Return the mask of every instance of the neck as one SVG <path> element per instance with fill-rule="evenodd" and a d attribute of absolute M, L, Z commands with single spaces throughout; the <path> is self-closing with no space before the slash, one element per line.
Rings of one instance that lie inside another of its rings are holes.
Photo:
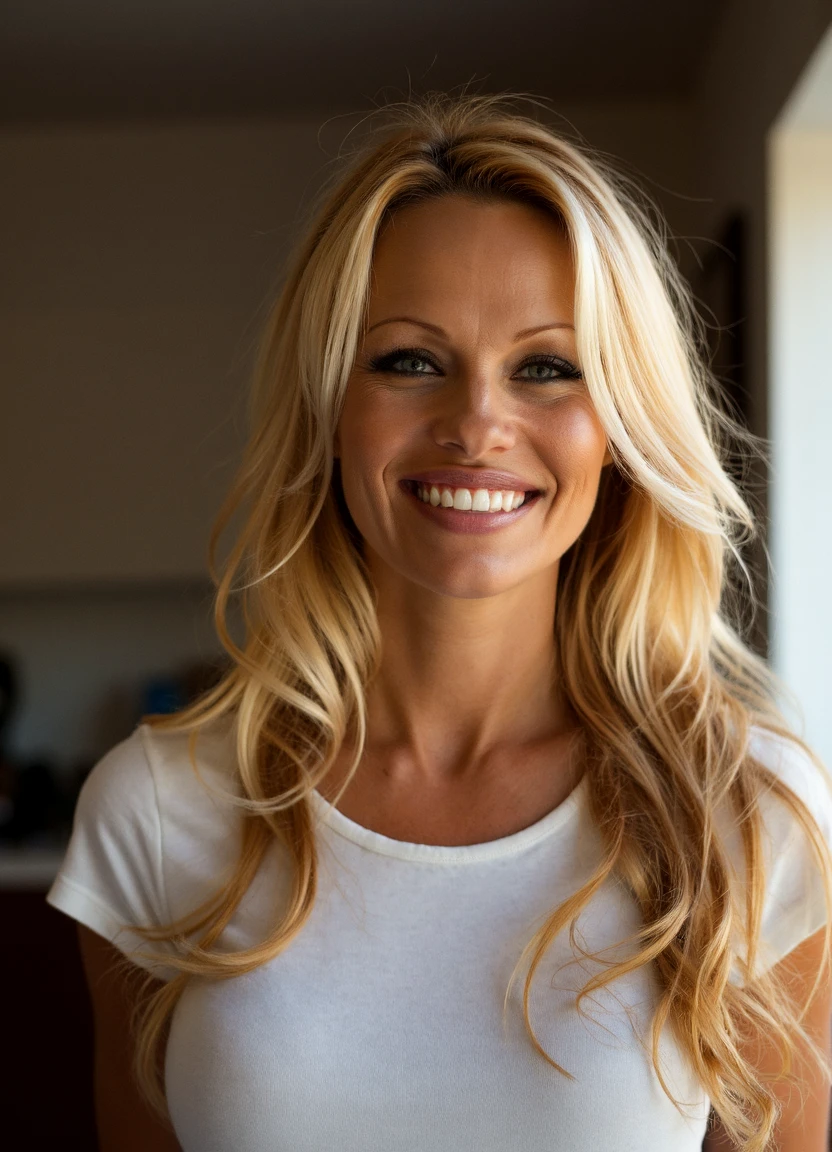
<path fill-rule="evenodd" d="M 575 721 L 558 683 L 554 630 L 557 566 L 497 596 L 481 598 L 449 597 L 410 583 L 388 569 L 375 573 L 382 647 L 379 670 L 368 690 L 368 749 L 371 754 L 383 753 L 386 763 L 428 782 L 449 783 L 476 775 L 479 766 L 502 751 L 549 741 L 574 730 Z"/>

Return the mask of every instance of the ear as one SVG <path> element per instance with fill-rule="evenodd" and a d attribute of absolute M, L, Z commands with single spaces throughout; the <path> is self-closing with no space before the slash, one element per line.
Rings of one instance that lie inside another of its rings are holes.
<path fill-rule="evenodd" d="M 607 447 L 604 456 L 602 464 L 602 468 L 607 466 L 613 463 L 613 458 L 611 454 L 608 445 Z"/>

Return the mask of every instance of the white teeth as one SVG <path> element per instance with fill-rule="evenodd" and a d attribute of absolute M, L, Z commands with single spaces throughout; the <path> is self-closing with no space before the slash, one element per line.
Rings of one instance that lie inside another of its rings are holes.
<path fill-rule="evenodd" d="M 416 493 L 418 498 L 434 507 L 453 508 L 457 510 L 479 512 L 494 512 L 515 510 L 524 503 L 526 494 L 523 490 L 518 492 L 481 489 L 471 490 L 464 488 L 451 489 L 445 486 L 439 487 L 435 485 L 417 484 Z"/>

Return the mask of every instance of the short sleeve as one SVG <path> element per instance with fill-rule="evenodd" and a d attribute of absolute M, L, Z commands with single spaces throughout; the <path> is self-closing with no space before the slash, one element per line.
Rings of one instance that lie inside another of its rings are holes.
<path fill-rule="evenodd" d="M 157 979 L 170 980 L 177 970 L 133 953 L 138 949 L 156 952 L 172 952 L 173 944 L 163 941 L 148 941 L 130 928 L 130 923 L 152 928 L 170 920 L 163 880 L 161 830 L 156 784 L 139 727 L 129 738 L 112 748 L 92 769 L 81 787 L 75 808 L 71 836 L 59 871 L 45 898 L 48 903 L 107 939 L 134 963 L 150 971 Z"/>
<path fill-rule="evenodd" d="M 755 972 L 767 971 L 826 923 L 828 918 L 822 873 L 803 825 L 780 798 L 767 792 L 761 801 L 764 824 L 764 852 L 767 871 L 760 944 Z M 749 747 L 753 756 L 777 774 L 806 805 L 818 823 L 823 839 L 832 849 L 832 783 L 798 744 L 755 727 Z M 741 982 L 736 971 L 732 979 L 736 984 Z M 739 837 L 736 842 L 741 853 Z"/>

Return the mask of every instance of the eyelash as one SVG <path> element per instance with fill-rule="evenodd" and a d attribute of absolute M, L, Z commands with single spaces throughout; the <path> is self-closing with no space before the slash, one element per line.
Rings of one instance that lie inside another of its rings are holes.
<path fill-rule="evenodd" d="M 431 354 L 424 349 L 411 347 L 409 348 L 398 348 L 386 353 L 381 354 L 369 360 L 369 368 L 374 371 L 383 372 L 390 372 L 395 375 L 411 377 L 428 376 L 432 373 L 417 372 L 393 371 L 392 365 L 402 359 L 417 359 L 426 361 L 434 368 L 438 367 Z M 560 380 L 582 380 L 582 372 L 569 361 L 551 354 L 539 354 L 526 359 L 517 369 L 519 371 L 528 366 L 541 363 L 558 370 L 561 375 L 545 380 L 537 380 L 528 377 L 528 382 L 545 384 Z"/>

